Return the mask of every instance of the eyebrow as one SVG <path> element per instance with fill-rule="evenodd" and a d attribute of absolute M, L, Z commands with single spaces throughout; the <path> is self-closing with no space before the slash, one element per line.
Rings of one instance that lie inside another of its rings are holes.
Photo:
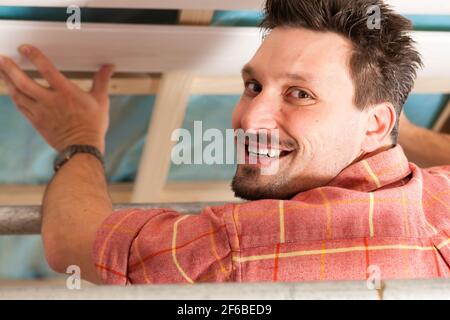
<path fill-rule="evenodd" d="M 307 82 L 315 80 L 313 79 L 315 78 L 311 75 L 307 75 L 309 74 L 301 75 L 301 74 L 286 72 L 288 73 L 283 73 L 278 75 L 278 77 L 288 79 L 295 80 L 299 80 Z M 250 65 L 245 65 L 242 69 L 241 74 L 242 72 L 242 75 L 246 74 L 251 76 L 255 76 L 256 73 L 254 68 Z"/>
<path fill-rule="evenodd" d="M 250 65 L 246 65 L 242 68 L 241 73 L 242 74 L 254 75 L 254 71 L 252 67 Z"/>

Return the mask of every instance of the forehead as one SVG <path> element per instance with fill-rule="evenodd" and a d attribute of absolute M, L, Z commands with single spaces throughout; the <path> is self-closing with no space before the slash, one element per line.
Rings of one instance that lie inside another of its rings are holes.
<path fill-rule="evenodd" d="M 267 36 L 253 58 L 248 65 L 258 72 L 269 72 L 270 74 L 281 73 L 296 73 L 310 75 L 315 75 L 316 77 L 336 77 L 340 76 L 348 78 L 349 74 L 349 60 L 351 56 L 352 48 L 351 41 L 337 34 L 330 32 L 320 32 L 299 28 L 293 28 L 277 27 Z"/>

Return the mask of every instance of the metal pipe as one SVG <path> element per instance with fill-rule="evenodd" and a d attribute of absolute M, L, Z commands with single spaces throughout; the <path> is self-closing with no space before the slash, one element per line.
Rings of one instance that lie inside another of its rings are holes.
<path fill-rule="evenodd" d="M 41 206 L 0 206 L 0 235 L 25 235 L 40 234 L 41 226 Z M 128 208 L 140 208 L 144 209 L 169 208 L 184 214 L 195 214 L 201 212 L 205 207 L 210 206 L 223 205 L 223 203 L 172 203 L 158 204 L 122 204 L 114 205 L 114 210 L 118 210 Z"/>
<path fill-rule="evenodd" d="M 438 279 L 431 280 L 389 280 L 384 282 L 383 290 L 369 290 L 365 281 L 282 283 L 236 284 L 237 283 L 215 284 L 181 285 L 157 285 L 118 287 L 112 286 L 103 286 L 83 288 L 79 290 L 71 290 L 64 288 L 34 288 L 6 289 L 0 290 L 0 300 L 9 299 L 92 299 L 110 299 L 115 300 L 132 299 L 177 300 L 270 300 L 347 299 L 382 300 L 401 299 L 450 299 L 450 280 Z"/>

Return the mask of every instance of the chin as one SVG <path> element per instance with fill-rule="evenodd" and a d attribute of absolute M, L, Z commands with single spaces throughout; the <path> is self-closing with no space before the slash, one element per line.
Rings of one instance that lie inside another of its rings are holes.
<path fill-rule="evenodd" d="M 236 197 L 251 201 L 267 199 L 275 199 L 286 200 L 291 198 L 297 194 L 297 192 L 292 192 L 289 187 L 283 175 L 279 174 L 275 176 L 264 176 L 260 175 L 259 169 L 249 166 L 239 166 L 237 171 L 232 181 L 231 187 Z"/>

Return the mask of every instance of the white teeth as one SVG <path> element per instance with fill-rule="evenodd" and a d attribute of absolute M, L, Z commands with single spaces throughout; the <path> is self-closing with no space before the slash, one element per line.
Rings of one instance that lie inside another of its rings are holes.
<path fill-rule="evenodd" d="M 251 146 L 248 147 L 249 152 L 254 154 L 258 154 L 258 150 L 257 147 Z"/>
<path fill-rule="evenodd" d="M 275 150 L 273 149 L 269 151 L 269 157 L 273 158 L 278 157 L 280 156 L 281 152 L 280 150 Z"/>
<path fill-rule="evenodd" d="M 281 152 L 281 150 L 271 149 L 269 152 L 269 150 L 265 148 L 260 148 L 258 151 L 258 148 L 254 146 L 248 146 L 248 150 L 251 154 L 259 156 L 264 156 L 273 158 L 277 158 L 280 156 Z"/>

